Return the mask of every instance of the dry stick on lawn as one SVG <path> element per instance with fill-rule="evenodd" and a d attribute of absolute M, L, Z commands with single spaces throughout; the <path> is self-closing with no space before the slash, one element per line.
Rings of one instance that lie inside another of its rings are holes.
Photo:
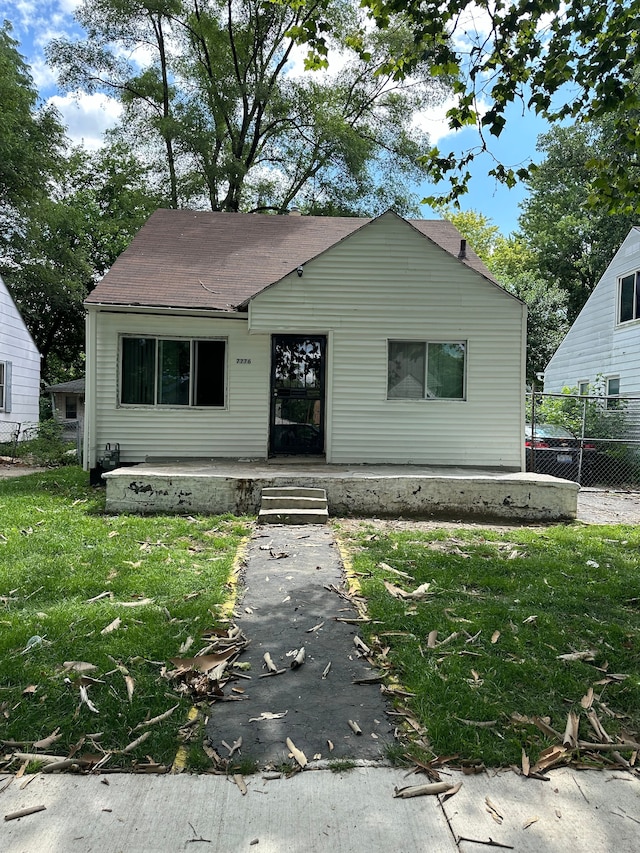
<path fill-rule="evenodd" d="M 136 725 L 133 731 L 136 731 L 142 728 L 153 725 L 166 719 L 179 707 L 178 703 L 171 708 L 163 713 L 146 721 L 140 723 Z"/>

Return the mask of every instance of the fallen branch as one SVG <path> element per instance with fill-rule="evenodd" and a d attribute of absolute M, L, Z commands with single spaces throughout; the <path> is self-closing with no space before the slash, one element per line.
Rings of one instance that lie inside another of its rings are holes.
<path fill-rule="evenodd" d="M 448 782 L 437 782 L 414 786 L 409 786 L 402 788 L 394 788 L 394 798 L 411 798 L 419 796 L 443 794 L 453 789 L 454 785 Z"/>
<path fill-rule="evenodd" d="M 130 752 L 145 741 L 151 734 L 152 732 L 146 731 L 136 739 L 130 743 L 122 750 L 122 754 L 126 754 Z"/>
<path fill-rule="evenodd" d="M 4 820 L 8 821 L 16 819 L 36 813 L 46 809 L 46 805 L 40 805 L 27 808 L 14 812 L 8 814 L 4 816 Z"/>
<path fill-rule="evenodd" d="M 166 719 L 179 707 L 178 703 L 171 708 L 163 713 L 146 721 L 137 724 L 133 731 L 136 731 L 142 728 L 153 725 Z"/>
<path fill-rule="evenodd" d="M 466 837 L 462 836 L 458 836 L 457 841 L 458 845 L 461 842 L 466 842 L 483 845 L 490 846 L 507 849 L 516 849 L 511 845 L 505 844 L 498 842 L 492 840 L 490 837 L 488 841 L 485 841 Z"/>

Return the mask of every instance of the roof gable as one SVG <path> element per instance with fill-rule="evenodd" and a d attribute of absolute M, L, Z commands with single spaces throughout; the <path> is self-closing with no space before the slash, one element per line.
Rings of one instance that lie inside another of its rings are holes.
<path fill-rule="evenodd" d="M 384 214 L 376 220 L 351 217 L 279 216 L 161 209 L 154 213 L 87 299 L 86 304 L 129 305 L 232 311 L 244 305 L 255 295 L 372 222 L 393 214 Z M 460 249 L 460 234 L 451 223 L 441 220 L 403 220 L 457 259 Z M 460 261 L 494 283 L 494 279 L 475 253 L 467 247 L 466 257 Z"/>

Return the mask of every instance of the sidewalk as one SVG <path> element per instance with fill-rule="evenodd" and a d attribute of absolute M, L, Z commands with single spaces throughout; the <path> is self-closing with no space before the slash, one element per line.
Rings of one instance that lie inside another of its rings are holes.
<path fill-rule="evenodd" d="M 391 742 L 393 726 L 378 685 L 352 683 L 372 674 L 367 662 L 356 654 L 357 614 L 339 592 L 342 576 L 341 561 L 329 527 L 258 527 L 248 549 L 244 589 L 236 606 L 237 622 L 252 641 L 240 659 L 251 663 L 250 678 L 237 685 L 243 690 L 238 699 L 214 704 L 207 732 L 211 744 L 224 756 L 222 741 L 231 744 L 243 735 L 241 758 L 280 768 L 288 759 L 287 736 L 308 756 L 310 766 L 289 778 L 272 770 L 245 776 L 246 793 L 229 777 L 214 775 L 39 775 L 19 779 L 0 775 L 0 816 L 42 805 L 45 809 L 14 820 L 0 820 L 0 850 L 4 853 L 172 853 L 182 850 L 234 853 L 251 849 L 263 853 L 448 853 L 511 849 L 525 853 L 561 853 L 586 851 L 636 853 L 640 828 L 640 779 L 621 771 L 581 772 L 566 768 L 549 772 L 550 782 L 528 779 L 510 770 L 469 776 L 442 768 L 442 780 L 463 784 L 458 792 L 445 801 L 441 796 L 394 798 L 395 789 L 427 782 L 425 778 L 385 764 L 385 744 Z M 264 651 L 269 651 L 281 674 L 261 678 Z M 332 773 L 331 761 L 355 758 L 356 768 Z M 292 652 L 304 645 L 307 653 L 303 666 L 291 669 Z M 347 721 L 358 721 L 363 735 L 355 735 Z"/>
<path fill-rule="evenodd" d="M 530 780 L 510 772 L 467 777 L 452 773 L 452 781 L 464 781 L 459 793 L 442 804 L 437 797 L 393 798 L 394 789 L 417 781 L 397 768 L 358 768 L 342 773 L 320 770 L 305 771 L 290 778 L 266 780 L 261 773 L 246 778 L 248 793 L 244 796 L 230 778 L 207 775 L 149 776 L 113 774 L 101 776 L 39 775 L 21 791 L 24 780 L 14 780 L 0 795 L 1 816 L 26 807 L 44 805 L 46 810 L 0 824 L 0 848 L 5 853 L 171 853 L 184 850 L 230 853 L 253 850 L 259 853 L 406 853 L 463 851 L 469 853 L 501 848 L 485 846 L 488 840 L 523 853 L 561 853 L 585 851 L 625 853 L 637 852 L 640 814 L 640 781 L 622 773 L 553 771 L 549 782 Z M 489 813 L 486 797 L 502 819 L 501 824 Z"/>

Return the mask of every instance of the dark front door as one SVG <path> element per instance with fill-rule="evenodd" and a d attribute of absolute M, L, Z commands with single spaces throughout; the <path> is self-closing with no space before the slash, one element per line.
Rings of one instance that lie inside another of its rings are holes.
<path fill-rule="evenodd" d="M 325 353 L 326 349 L 326 336 L 285 335 L 272 337 L 270 444 L 270 454 L 324 454 Z"/>

